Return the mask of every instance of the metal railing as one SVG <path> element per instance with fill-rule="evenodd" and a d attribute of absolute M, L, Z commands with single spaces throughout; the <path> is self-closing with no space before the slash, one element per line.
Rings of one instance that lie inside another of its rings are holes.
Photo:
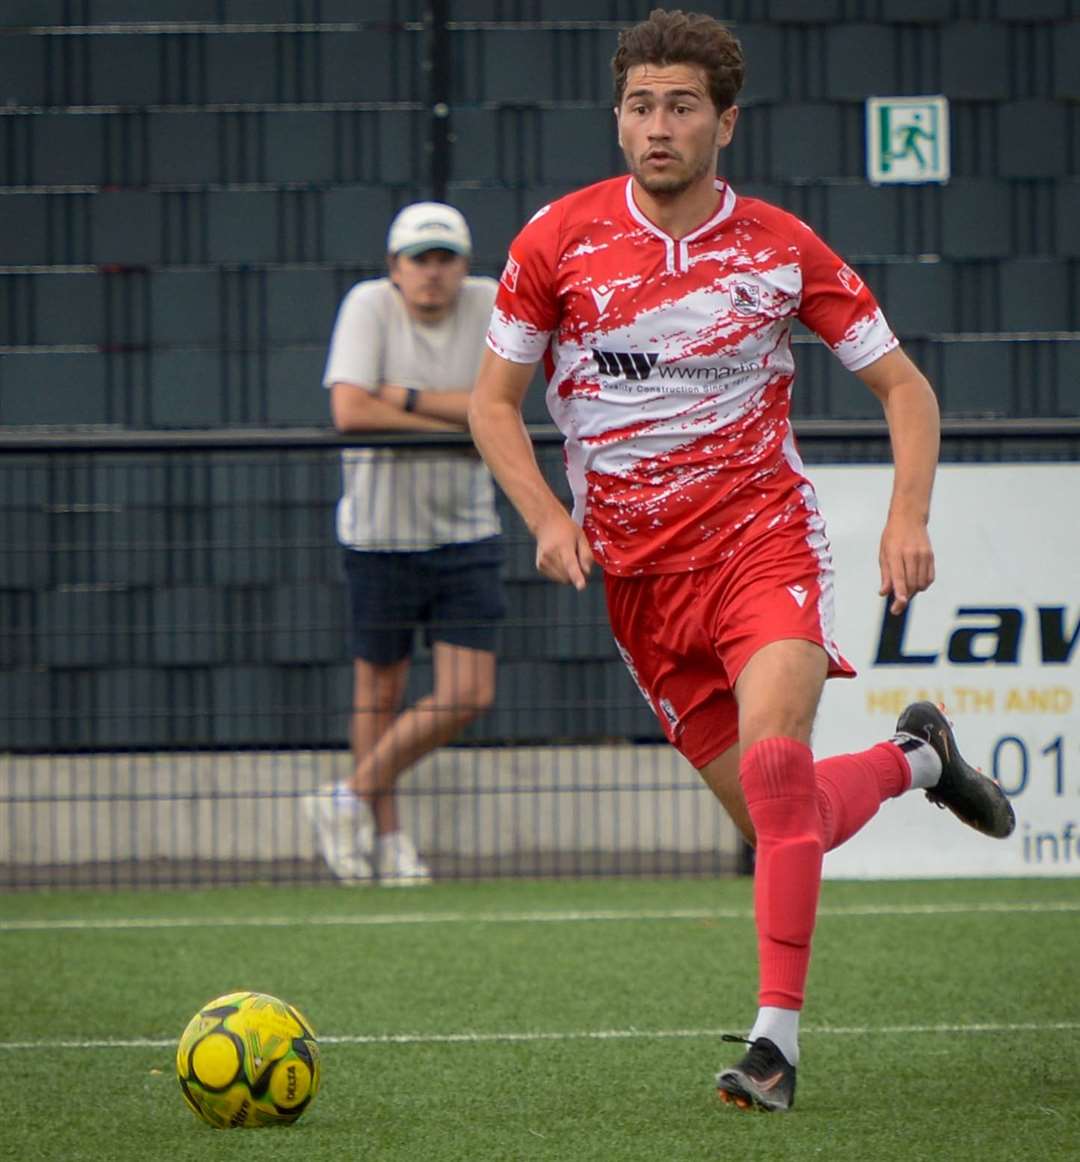
<path fill-rule="evenodd" d="M 329 879 L 299 805 L 300 796 L 351 773 L 347 724 L 353 708 L 345 603 L 333 526 L 341 449 L 357 445 L 438 452 L 467 445 L 465 435 L 347 437 L 313 430 L 171 432 L 7 430 L 0 438 L 0 886 L 227 883 L 260 878 L 292 882 Z M 508 615 L 501 631 L 495 702 L 456 742 L 423 761 L 401 784 L 405 818 L 439 875 L 713 873 L 735 870 L 741 854 L 734 832 L 688 766 L 672 752 L 614 650 L 597 581 L 579 596 L 536 575 L 531 538 L 503 503 Z M 945 424 L 944 458 L 951 461 L 1080 459 L 1080 420 L 953 421 Z M 888 456 L 887 432 L 880 422 L 802 423 L 800 445 L 808 461 L 879 462 Z M 559 436 L 552 427 L 531 429 L 539 461 L 558 492 L 564 492 Z M 406 700 L 431 688 L 431 653 L 418 641 Z"/>

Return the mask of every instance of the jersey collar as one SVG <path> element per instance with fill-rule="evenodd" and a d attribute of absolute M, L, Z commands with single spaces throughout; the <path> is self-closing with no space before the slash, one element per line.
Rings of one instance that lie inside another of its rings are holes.
<path fill-rule="evenodd" d="M 684 242 L 694 240 L 708 232 L 731 215 L 737 198 L 730 185 L 718 177 L 714 183 L 715 187 L 722 195 L 717 211 L 703 224 L 680 240 Z M 671 236 L 654 224 L 638 207 L 633 196 L 633 176 L 627 178 L 625 186 L 625 196 L 628 209 L 634 220 L 658 237 L 670 242 L 676 241 Z"/>
<path fill-rule="evenodd" d="M 688 244 L 713 230 L 732 214 L 736 200 L 735 193 L 728 183 L 719 178 L 715 179 L 715 187 L 722 195 L 717 211 L 704 223 L 689 234 L 678 240 L 674 239 L 645 216 L 636 204 L 633 194 L 633 176 L 627 178 L 625 186 L 625 198 L 629 213 L 636 222 L 663 242 L 666 248 L 668 269 L 674 271 L 687 269 L 689 265 Z"/>

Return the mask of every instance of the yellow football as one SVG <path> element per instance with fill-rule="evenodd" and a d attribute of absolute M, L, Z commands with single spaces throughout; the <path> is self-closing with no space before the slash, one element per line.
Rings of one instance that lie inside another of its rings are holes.
<path fill-rule="evenodd" d="M 306 1018 L 293 1006 L 268 994 L 243 991 L 220 996 L 202 1007 L 186 1026 L 178 1044 L 176 1065 L 178 1079 L 186 1103 L 199 1118 L 215 1128 L 250 1128 L 293 1123 L 315 1099 L 320 1083 L 319 1051 L 315 1033 Z"/>

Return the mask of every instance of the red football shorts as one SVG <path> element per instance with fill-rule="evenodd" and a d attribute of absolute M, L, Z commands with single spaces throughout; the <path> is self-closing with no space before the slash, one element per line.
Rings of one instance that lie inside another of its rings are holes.
<path fill-rule="evenodd" d="M 833 640 L 833 573 L 827 542 L 797 522 L 743 547 L 727 561 L 692 572 L 624 577 L 604 574 L 609 618 L 620 654 L 672 743 L 698 770 L 733 745 L 738 740 L 738 713 L 733 691 L 736 680 L 751 657 L 764 646 L 782 639 L 802 639 L 821 645 L 829 656 L 829 677 L 854 677 L 855 671 L 840 654 Z"/>

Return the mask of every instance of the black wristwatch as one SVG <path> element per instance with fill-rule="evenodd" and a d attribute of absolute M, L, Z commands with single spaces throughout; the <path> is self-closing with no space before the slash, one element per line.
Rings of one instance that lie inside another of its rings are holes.
<path fill-rule="evenodd" d="M 413 387 L 406 387 L 406 394 L 403 411 L 411 413 L 416 411 L 417 406 L 420 394 L 420 389 Z"/>

